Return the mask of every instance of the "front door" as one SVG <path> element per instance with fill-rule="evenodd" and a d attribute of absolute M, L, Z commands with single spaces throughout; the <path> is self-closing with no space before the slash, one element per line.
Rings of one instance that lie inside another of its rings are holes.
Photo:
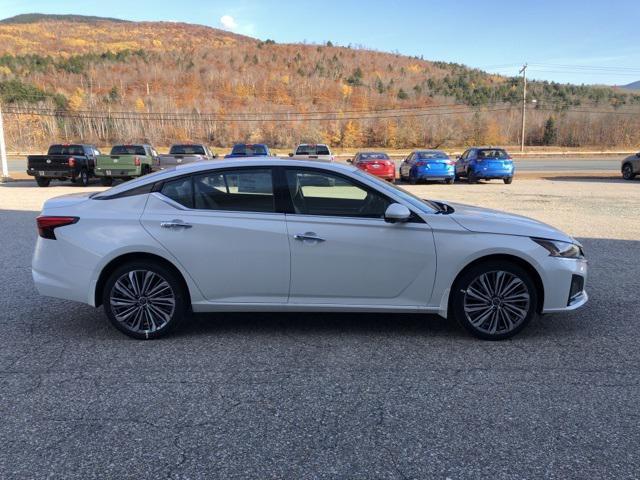
<path fill-rule="evenodd" d="M 404 306 L 425 306 L 432 290 L 436 267 L 435 247 L 431 228 L 419 219 L 413 222 L 392 224 L 384 221 L 384 213 L 391 200 L 383 194 L 350 178 L 320 170 L 287 167 L 286 178 L 295 213 L 286 215 L 291 252 L 291 273 L 290 304 L 332 304 L 366 306 L 371 305 Z"/>
<path fill-rule="evenodd" d="M 166 182 L 160 192 L 151 194 L 142 218 L 142 223 L 146 230 L 175 257 L 192 277 L 207 300 L 222 303 L 286 303 L 289 291 L 290 255 L 284 214 L 276 213 L 271 168 L 257 167 L 210 171 Z"/>

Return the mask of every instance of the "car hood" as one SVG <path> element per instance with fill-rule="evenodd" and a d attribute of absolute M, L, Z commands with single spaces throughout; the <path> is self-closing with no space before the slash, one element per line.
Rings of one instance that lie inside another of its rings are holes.
<path fill-rule="evenodd" d="M 482 208 L 461 204 L 449 203 L 456 211 L 450 215 L 459 225 L 468 230 L 474 232 L 535 237 L 568 242 L 577 243 L 572 237 L 553 227 L 533 219 L 522 216 L 489 209 Z"/>

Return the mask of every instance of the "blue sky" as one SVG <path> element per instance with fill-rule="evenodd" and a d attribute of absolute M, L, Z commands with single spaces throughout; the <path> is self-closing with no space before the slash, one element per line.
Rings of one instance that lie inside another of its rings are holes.
<path fill-rule="evenodd" d="M 118 0 L 100 1 L 86 0 L 34 1 L 0 0 L 0 17 L 32 12 L 85 14 L 139 20 L 181 21 L 219 27 L 223 24 L 234 31 L 264 39 L 270 38 L 280 42 L 301 42 L 320 43 L 328 40 L 341 45 L 360 45 L 382 51 L 394 51 L 410 55 L 422 55 L 425 59 L 451 61 L 505 74 L 517 74 L 518 66 L 525 62 L 531 64 L 529 76 L 563 82 L 625 84 L 640 79 L 640 0 L 579 1 L 573 0 L 475 0 L 446 1 L 412 0 L 398 1 L 304 0 L 258 1 L 254 0 L 212 1 L 184 0 L 173 2 L 145 0 L 128 1 Z"/>

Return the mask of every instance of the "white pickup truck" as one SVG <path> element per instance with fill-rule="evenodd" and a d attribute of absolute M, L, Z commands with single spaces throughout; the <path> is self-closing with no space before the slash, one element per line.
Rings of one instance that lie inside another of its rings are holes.
<path fill-rule="evenodd" d="M 328 162 L 334 162 L 336 158 L 332 154 L 328 146 L 324 144 L 301 144 L 296 148 L 295 153 L 290 153 L 289 157 L 300 160 L 314 160 Z"/>
<path fill-rule="evenodd" d="M 159 169 L 164 169 L 183 164 L 206 160 L 211 160 L 217 157 L 206 145 L 200 144 L 175 144 L 170 147 L 169 154 L 165 154 L 159 155 Z"/>

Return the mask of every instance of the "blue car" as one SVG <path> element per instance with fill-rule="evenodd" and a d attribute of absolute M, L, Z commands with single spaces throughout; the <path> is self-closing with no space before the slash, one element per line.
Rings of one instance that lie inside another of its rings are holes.
<path fill-rule="evenodd" d="M 480 180 L 502 179 L 505 184 L 511 184 L 513 180 L 515 169 L 513 161 L 509 154 L 504 149 L 498 148 L 479 148 L 475 147 L 466 150 L 462 156 L 458 158 L 455 169 L 457 178 L 466 177 L 469 183 L 475 183 Z"/>
<path fill-rule="evenodd" d="M 224 159 L 231 158 L 237 158 L 250 157 L 263 156 L 270 157 L 271 155 L 268 148 L 266 144 L 235 144 L 232 149 L 230 154 L 225 155 Z"/>
<path fill-rule="evenodd" d="M 399 169 L 400 179 L 415 184 L 421 181 L 434 180 L 443 181 L 448 184 L 453 184 L 455 177 L 455 163 L 445 152 L 437 150 L 422 150 L 412 152 L 402 163 Z"/>

